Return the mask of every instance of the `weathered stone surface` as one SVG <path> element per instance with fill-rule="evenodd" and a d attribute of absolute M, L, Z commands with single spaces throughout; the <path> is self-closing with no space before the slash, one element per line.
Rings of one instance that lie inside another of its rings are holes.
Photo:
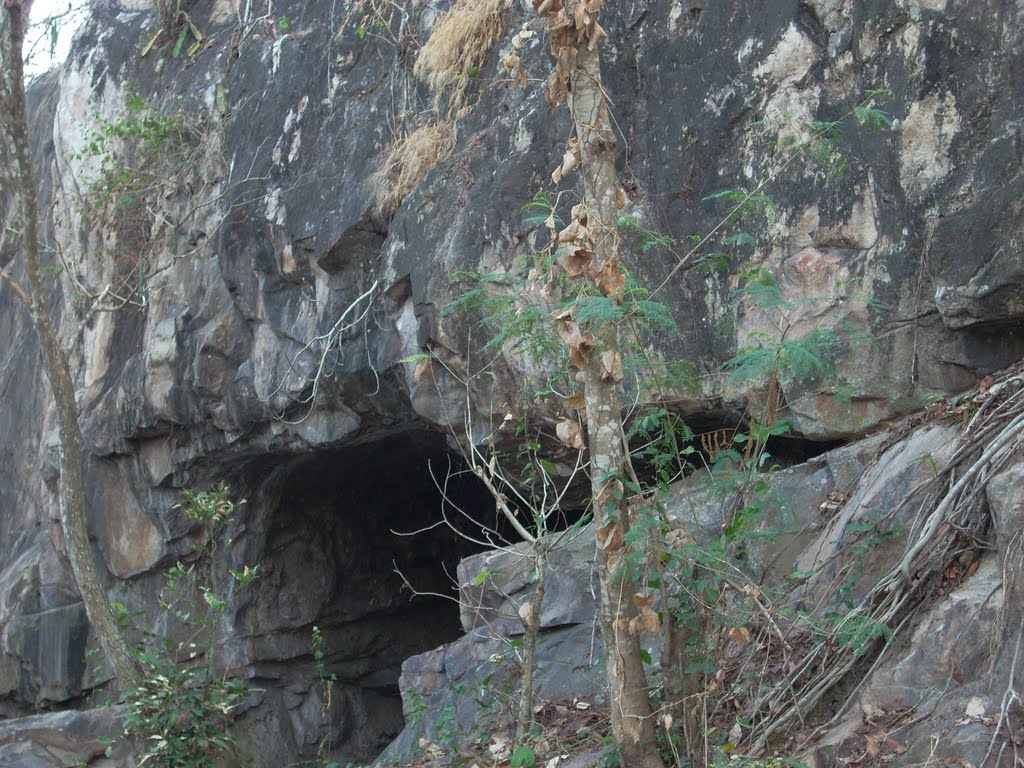
<path fill-rule="evenodd" d="M 514 715 L 517 699 L 520 649 L 509 646 L 507 638 L 492 635 L 488 629 L 475 629 L 454 643 L 408 659 L 403 665 L 401 680 L 405 713 L 405 728 L 380 756 L 378 764 L 407 759 L 421 753 L 421 740 L 435 744 L 469 744 L 481 739 L 487 741 L 495 724 L 506 726 Z M 605 686 L 600 662 L 602 651 L 600 634 L 592 624 L 586 623 L 543 631 L 538 640 L 535 696 L 537 702 L 572 702 L 576 700 L 591 704 L 603 701 Z"/>
<path fill-rule="evenodd" d="M 107 768 L 135 768 L 136 764 L 130 755 L 129 745 L 121 738 L 120 718 L 123 713 L 120 707 L 105 707 L 96 709 L 52 713 L 10 720 L 0 720 L 0 767 L 5 768 L 64 768 L 71 765 L 103 765 Z M 112 741 L 114 746 L 109 760 L 104 757 Z"/>
<path fill-rule="evenodd" d="M 886 713 L 912 711 L 927 712 L 944 697 L 953 697 L 963 705 L 967 700 L 960 689 L 966 686 L 971 690 L 986 678 L 994 641 L 1001 631 L 1000 618 L 1003 602 L 1001 583 L 1001 566 L 995 558 L 987 558 L 974 576 L 942 602 L 931 609 L 909 638 L 888 652 L 890 659 L 868 680 L 861 698 L 862 706 Z"/>
<path fill-rule="evenodd" d="M 267 728 L 307 756 L 313 709 L 308 637 L 315 622 L 340 644 L 330 658 L 372 711 L 379 693 L 392 703 L 378 736 L 394 726 L 399 657 L 435 646 L 458 631 L 454 609 L 436 623 L 425 609 L 408 610 L 392 560 L 421 588 L 449 593 L 444 571 L 469 551 L 433 536 L 408 545 L 388 531 L 434 524 L 441 505 L 424 469 L 426 455 L 444 475 L 443 440 L 451 428 L 483 439 L 492 409 L 522 400 L 521 387 L 536 371 L 514 354 L 494 363 L 494 381 L 479 378 L 467 399 L 463 383 L 484 361 L 476 319 L 441 312 L 464 288 L 452 278 L 456 270 L 504 270 L 544 243 L 522 220 L 520 206 L 548 184 L 570 126 L 564 110 L 549 112 L 540 89 L 510 90 L 500 62 L 511 28 L 470 84 L 467 108 L 458 114 L 454 155 L 433 169 L 390 217 L 374 214 L 371 175 L 394 135 L 408 135 L 432 99 L 410 74 L 441 6 L 409 2 L 381 28 L 345 3 L 291 0 L 273 7 L 288 28 L 227 2 L 194 5 L 191 17 L 207 35 L 197 56 L 173 58 L 166 49 L 138 56 L 154 18 L 140 2 L 100 4 L 61 72 L 39 81 L 31 98 L 47 254 L 59 249 L 73 266 L 54 285 L 54 315 L 72 352 L 87 443 L 92 529 L 109 571 L 111 595 L 133 608 L 157 595 L 161 566 L 194 556 L 194 530 L 174 507 L 179 488 L 226 478 L 247 499 L 226 565 L 266 563 L 266 582 L 232 593 L 218 648 L 226 663 L 259 675 L 282 701 L 286 678 L 300 677 L 302 703 L 279 710 L 268 692 Z M 690 358 L 705 375 L 677 406 L 690 417 L 718 424 L 761 402 L 757 384 L 722 375 L 722 364 L 744 346 L 834 328 L 841 341 L 822 352 L 836 374 L 780 371 L 786 418 L 801 435 L 821 440 L 854 437 L 922 404 L 929 390 L 954 393 L 1024 354 L 1020 248 L 1021 114 L 1018 85 L 1024 22 L 1019 4 L 985 0 L 692 3 L 625 0 L 606 4 L 606 88 L 616 106 L 627 211 L 679 241 L 709 230 L 726 211 L 707 195 L 772 179 L 773 216 L 744 223 L 755 244 L 732 247 L 727 266 L 676 274 L 660 292 L 682 332 L 658 344 L 669 356 Z M 26 626 L 66 643 L 78 600 L 58 532 L 55 423 L 30 324 L 8 290 L 0 292 L 0 625 L 6 639 L 0 665 L 0 712 L 78 695 L 77 652 L 43 658 L 26 649 Z M 101 159 L 83 154 L 90 130 L 121 118 L 130 91 L 181 120 L 202 161 L 180 186 L 148 201 L 154 217 L 109 222 L 83 213 Z M 829 459 L 791 470 L 777 481 L 794 500 L 772 512 L 783 526 L 813 537 L 830 553 L 844 523 L 817 515 L 824 494 L 846 489 L 872 449 L 864 447 L 845 470 Z M 893 91 L 873 101 L 893 119 L 893 130 L 878 133 L 852 120 L 836 140 L 851 166 L 839 179 L 811 161 L 786 164 L 791 141 L 808 137 L 808 121 L 838 119 L 874 87 Z M 547 626 L 583 621 L 588 578 L 577 564 L 560 566 Z M 862 486 L 858 515 L 892 501 L 921 471 L 928 446 L 892 447 L 884 459 L 907 469 L 892 488 Z M 771 270 L 782 302 L 768 309 L 736 290 L 749 263 Z M 657 287 L 678 263 L 672 253 L 638 252 L 623 254 L 640 283 Z M 780 575 L 797 563 L 797 544 L 752 544 L 752 566 Z M 129 291 L 133 304 L 87 317 L 73 298 L 114 285 Z M 532 82 L 544 82 L 550 65 L 540 36 L 519 52 Z M 456 495 L 473 514 L 492 515 L 486 499 L 465 488 Z M 700 500 L 697 527 L 715 536 L 722 520 Z M 121 279 L 142 264 L 149 271 L 143 294 Z M 430 348 L 445 364 L 399 361 Z M 521 574 L 512 575 L 513 603 L 530 593 Z M 0 247 L 0 265 L 18 262 L 7 240 Z M 506 600 L 495 592 L 482 598 L 492 611 Z M 366 552 L 357 543 L 367 529 L 375 540 Z M 524 1 L 509 16 L 533 11 Z M 2 186 L 0 210 L 12 202 Z"/>
<path fill-rule="evenodd" d="M 1021 531 L 1024 527 L 1024 464 L 1018 463 L 992 478 L 986 486 L 986 494 L 992 513 L 996 547 L 1003 558 L 1010 562 L 1014 562 L 1014 540 L 1021 535 Z"/>
<path fill-rule="evenodd" d="M 537 580 L 536 566 L 527 543 L 515 547 L 486 552 L 461 561 L 458 570 L 460 613 L 463 630 L 468 633 L 480 626 L 497 635 L 521 635 L 524 631 L 519 612 L 520 607 L 529 603 Z M 545 572 L 545 591 L 539 624 L 544 629 L 566 625 L 590 623 L 594 618 L 594 595 L 597 589 L 593 567 L 595 540 L 592 526 L 586 526 L 566 534 L 552 534 L 550 539 L 557 542 L 548 554 L 548 563 Z"/>

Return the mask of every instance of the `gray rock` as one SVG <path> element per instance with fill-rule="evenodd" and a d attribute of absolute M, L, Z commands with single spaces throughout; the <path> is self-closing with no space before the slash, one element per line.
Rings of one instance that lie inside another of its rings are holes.
<path fill-rule="evenodd" d="M 508 89 L 497 49 L 470 83 L 453 156 L 430 171 L 390 217 L 373 213 L 371 176 L 393 135 L 410 132 L 430 99 L 410 69 L 442 5 L 407 3 L 377 35 L 338 25 L 333 1 L 277 4 L 289 27 L 237 21 L 224 3 L 195 4 L 191 18 L 207 35 L 197 56 L 138 55 L 153 16 L 100 3 L 60 72 L 39 80 L 31 95 L 44 242 L 68 255 L 76 273 L 53 281 L 53 313 L 72 353 L 87 445 L 91 529 L 106 566 L 111 596 L 133 608 L 151 606 L 165 565 L 194 556 L 195 530 L 173 507 L 179 489 L 225 479 L 247 500 L 218 578 L 231 585 L 225 568 L 264 563 L 266 580 L 231 593 L 218 640 L 218 656 L 278 693 L 298 679 L 303 703 L 286 706 L 268 693 L 263 727 L 309 757 L 310 628 L 316 623 L 330 635 L 332 666 L 364 699 L 352 711 L 380 711 L 381 729 L 353 727 L 353 750 L 394 729 L 400 659 L 456 638 L 459 617 L 440 602 L 409 607 L 396 564 L 418 589 L 452 597 L 448 575 L 471 548 L 431 535 L 411 541 L 392 535 L 436 524 L 441 503 L 425 468 L 427 458 L 444 474 L 447 436 L 471 423 L 480 439 L 497 404 L 522 402 L 523 383 L 539 373 L 517 355 L 504 355 L 467 395 L 464 380 L 479 369 L 484 334 L 473 317 L 441 311 L 465 289 L 453 276 L 460 270 L 505 270 L 539 245 L 520 207 L 548 182 L 570 128 L 565 110 L 548 111 L 539 88 Z M 837 329 L 840 342 L 815 351 L 828 365 L 815 372 L 781 371 L 784 413 L 798 434 L 820 440 L 855 438 L 920 405 L 929 391 L 956 392 L 1024 355 L 1019 202 L 1021 195 L 1020 8 L 1008 2 L 754 2 L 744 5 L 627 1 L 604 4 L 606 85 L 623 131 L 621 164 L 630 213 L 681 242 L 725 213 L 709 195 L 725 187 L 754 187 L 784 166 L 789 137 L 803 138 L 808 121 L 838 119 L 872 87 L 893 90 L 872 102 L 891 116 L 894 130 L 877 133 L 852 121 L 837 140 L 851 167 L 837 180 L 812 162 L 795 162 L 772 183 L 773 216 L 743 223 L 756 244 L 735 246 L 726 267 L 675 275 L 658 295 L 680 324 L 680 337 L 657 339 L 654 346 L 708 374 L 678 404 L 696 422 L 728 425 L 763 396 L 758 384 L 722 375 L 722 363 L 767 334 L 792 340 L 815 329 Z M 0 627 L 0 711 L 13 713 L 80 693 L 85 634 L 58 524 L 55 422 L 31 324 L 8 290 L 0 292 Z M 788 470 L 775 481 L 782 498 L 766 515 L 780 535 L 749 546 L 750 573 L 773 578 L 824 564 L 834 575 L 845 563 L 833 556 L 850 523 L 869 521 L 926 472 L 924 458 L 949 436 L 924 429 L 888 451 L 855 490 L 851 484 L 873 449 Z M 121 118 L 129 89 L 182 122 L 203 160 L 181 186 L 148 201 L 156 217 L 105 222 L 81 213 L 99 162 L 81 155 L 87 131 Z M 544 624 L 553 633 L 586 633 L 590 579 L 581 545 L 556 556 Z M 503 582 L 464 592 L 481 606 L 460 617 L 469 628 L 497 615 L 502 635 L 519 631 L 506 614 L 529 596 L 529 575 L 507 554 L 493 556 Z M 139 305 L 84 317 L 78 285 L 97 292 L 136 266 L 140 236 L 151 275 Z M 672 514 L 706 537 L 721 531 L 721 500 L 688 487 L 671 499 Z M 767 310 L 735 292 L 744 264 L 773 271 L 784 303 Z M 671 253 L 624 249 L 624 258 L 641 284 L 657 286 L 678 263 Z M 502 648 L 478 642 L 448 658 L 436 675 L 466 674 Z M 541 39 L 521 51 L 531 83 L 544 81 L 551 66 Z M 458 488 L 456 500 L 474 514 L 492 514 L 479 489 Z M 838 517 L 826 520 L 819 508 L 837 490 L 856 496 Z M 447 364 L 399 361 L 430 348 Z M 0 244 L 0 264 L 18 263 L 8 240 Z M 0 210 L 10 210 L 9 185 L 0 185 Z M 1015 509 L 1005 479 L 1000 510 Z M 538 425 L 551 416 L 538 406 L 527 414 Z M 899 543 L 891 538 L 876 562 L 890 558 Z"/>
<path fill-rule="evenodd" d="M 8 720 L 0 720 L 0 765 L 4 768 L 65 768 L 70 765 L 89 764 L 111 751 L 110 759 L 101 761 L 110 768 L 136 768 L 129 745 L 121 738 L 120 718 L 124 711 L 117 707 L 104 707 L 90 710 L 58 712 Z"/>

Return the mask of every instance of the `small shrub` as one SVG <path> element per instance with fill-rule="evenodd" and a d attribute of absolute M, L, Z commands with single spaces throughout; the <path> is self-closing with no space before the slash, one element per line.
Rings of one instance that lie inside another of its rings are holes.
<path fill-rule="evenodd" d="M 242 680 L 207 678 L 205 666 L 179 669 L 172 665 L 153 661 L 148 664 L 146 679 L 142 686 L 127 692 L 126 699 L 129 710 L 124 722 L 126 734 L 141 735 L 139 764 L 172 768 L 211 768 L 218 764 L 218 758 L 234 748 L 235 740 L 230 731 L 233 711 L 244 699 L 246 688 Z"/>

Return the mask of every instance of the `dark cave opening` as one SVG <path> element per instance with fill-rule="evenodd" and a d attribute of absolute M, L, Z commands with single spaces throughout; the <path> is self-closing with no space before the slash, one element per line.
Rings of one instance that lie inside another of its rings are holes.
<path fill-rule="evenodd" d="M 742 414 L 724 412 L 718 413 L 690 414 L 681 418 L 692 435 L 689 441 L 680 440 L 680 447 L 692 446 L 700 455 L 691 455 L 687 462 L 697 469 L 711 464 L 714 458 L 726 448 L 732 448 L 739 456 L 743 455 L 750 426 L 744 419 Z M 785 432 L 767 437 L 765 448 L 772 461 L 767 465 L 782 468 L 799 465 L 846 444 L 847 440 L 839 439 L 823 440 L 809 438 L 798 432 Z M 649 479 L 655 473 L 651 460 L 640 451 L 634 460 L 642 477 Z M 631 450 L 638 451 L 644 442 L 635 438 L 631 443 Z"/>
<path fill-rule="evenodd" d="M 251 637 L 251 664 L 255 677 L 281 692 L 281 716 L 291 720 L 296 751 L 311 755 L 327 740 L 332 758 L 341 763 L 373 759 L 404 727 L 398 676 L 404 660 L 456 639 L 462 633 L 454 579 L 458 562 L 483 548 L 455 534 L 442 520 L 443 505 L 451 518 L 460 517 L 453 504 L 485 524 L 494 526 L 494 502 L 480 482 L 462 469 L 440 434 L 420 430 L 306 455 L 263 474 L 269 516 L 262 551 L 263 578 L 241 617 Z M 434 478 L 446 488 L 443 497 Z M 314 641 L 314 626 L 322 641 Z"/>

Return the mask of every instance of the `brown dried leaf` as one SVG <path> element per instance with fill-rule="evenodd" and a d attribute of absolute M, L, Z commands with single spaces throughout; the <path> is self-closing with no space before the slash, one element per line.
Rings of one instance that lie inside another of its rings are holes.
<path fill-rule="evenodd" d="M 623 499 L 624 491 L 624 487 L 621 481 L 617 478 L 613 478 L 603 484 L 597 495 L 597 507 L 602 511 L 610 507 L 617 506 L 619 500 Z"/>
<path fill-rule="evenodd" d="M 733 643 L 740 646 L 747 646 L 751 641 L 751 632 L 745 627 L 734 627 L 729 630 L 729 636 Z"/>
<path fill-rule="evenodd" d="M 867 754 L 871 757 L 876 757 L 880 755 L 881 749 L 877 740 L 870 735 L 865 735 L 865 747 Z"/>
<path fill-rule="evenodd" d="M 567 177 L 579 164 L 579 149 L 578 140 L 574 138 L 568 142 L 568 145 L 563 155 L 562 161 L 559 167 L 555 169 L 551 176 L 553 183 L 558 184 L 562 179 Z"/>
<path fill-rule="evenodd" d="M 630 632 L 634 635 L 644 631 L 654 634 L 658 633 L 660 627 L 660 623 L 658 615 L 651 607 L 654 597 L 654 593 L 652 592 L 647 595 L 637 593 L 632 596 L 632 600 L 638 611 L 637 616 L 630 620 Z"/>
<path fill-rule="evenodd" d="M 566 252 L 563 262 L 563 267 L 570 278 L 578 278 L 584 276 L 589 276 L 593 274 L 594 254 L 589 248 L 573 244 L 566 245 Z"/>
<path fill-rule="evenodd" d="M 555 320 L 560 336 L 566 340 L 573 326 L 576 325 L 573 318 L 575 307 L 570 305 L 569 307 L 557 309 L 551 313 L 551 317 Z"/>
<path fill-rule="evenodd" d="M 595 284 L 601 294 L 607 298 L 611 298 L 616 297 L 622 294 L 625 288 L 626 280 L 618 259 L 614 258 L 607 259 L 595 279 Z"/>
<path fill-rule="evenodd" d="M 558 236 L 559 242 L 564 243 L 574 242 L 580 245 L 590 245 L 591 240 L 589 230 L 580 219 L 574 219 L 571 223 L 560 232 Z"/>
<path fill-rule="evenodd" d="M 632 595 L 632 601 L 638 609 L 650 608 L 653 603 L 655 594 L 652 590 L 651 592 L 643 593 L 639 592 Z"/>
<path fill-rule="evenodd" d="M 565 99 L 569 93 L 572 73 L 575 67 L 577 52 L 575 47 L 567 44 L 557 45 L 554 41 L 556 62 L 555 68 L 548 80 L 546 91 L 546 96 L 549 106 L 553 109 Z M 571 26 L 564 12 L 559 11 L 559 15 L 548 27 L 553 40 L 559 29 Z"/>
<path fill-rule="evenodd" d="M 888 737 L 885 743 L 888 750 L 900 756 L 908 750 L 908 746 L 902 744 L 890 737 Z"/>
<path fill-rule="evenodd" d="M 617 187 L 616 192 L 616 208 L 619 210 L 624 210 L 627 204 L 627 198 L 625 190 L 621 187 Z"/>
<path fill-rule="evenodd" d="M 585 394 L 580 393 L 563 399 L 563 404 L 572 409 L 581 412 L 585 412 L 586 408 L 586 401 Z"/>
<path fill-rule="evenodd" d="M 541 16 L 554 15 L 555 11 L 555 0 L 532 0 L 532 4 L 536 13 Z"/>
<path fill-rule="evenodd" d="M 590 355 L 592 351 L 592 343 L 588 343 L 584 342 L 570 346 L 569 360 L 572 365 L 580 371 L 585 370 L 589 363 Z"/>
<path fill-rule="evenodd" d="M 621 528 L 616 521 L 612 521 L 607 524 L 597 529 L 597 537 L 603 551 L 606 552 L 616 551 L 622 546 L 623 540 L 623 534 Z"/>
<path fill-rule="evenodd" d="M 623 381 L 623 371 L 621 355 L 616 351 L 606 351 L 601 354 L 601 361 L 602 367 L 601 376 L 602 380 L 620 383 Z"/>
<path fill-rule="evenodd" d="M 559 440 L 567 446 L 576 450 L 584 450 L 585 444 L 582 431 L 578 422 L 566 419 L 562 419 L 556 425 L 556 434 Z"/>

